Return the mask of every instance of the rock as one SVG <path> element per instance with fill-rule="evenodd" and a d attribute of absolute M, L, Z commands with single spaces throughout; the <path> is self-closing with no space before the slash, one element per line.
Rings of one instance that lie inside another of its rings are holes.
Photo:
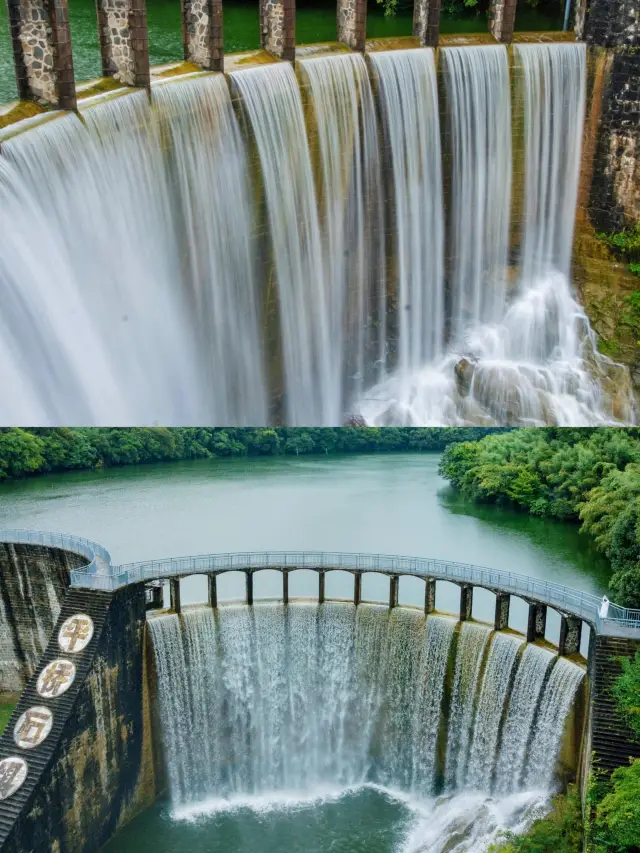
<path fill-rule="evenodd" d="M 463 397 L 468 396 L 471 386 L 475 369 L 474 365 L 465 358 L 462 358 L 455 366 L 456 381 L 458 393 Z"/>

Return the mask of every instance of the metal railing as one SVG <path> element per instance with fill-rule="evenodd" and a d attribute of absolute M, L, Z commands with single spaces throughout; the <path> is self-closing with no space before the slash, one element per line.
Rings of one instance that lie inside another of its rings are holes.
<path fill-rule="evenodd" d="M 79 573 L 82 577 L 91 578 L 99 575 L 107 577 L 111 577 L 111 558 L 109 552 L 98 544 L 87 539 L 69 534 L 61 534 L 23 529 L 0 530 L 0 542 L 16 544 L 37 544 L 69 551 L 87 558 L 88 564 L 79 571 L 73 570 L 71 574 L 71 585 L 75 585 L 73 576 Z"/>
<path fill-rule="evenodd" d="M 387 574 L 412 575 L 469 584 L 507 593 L 546 604 L 562 612 L 576 616 L 594 626 L 598 633 L 626 636 L 640 636 L 640 611 L 626 609 L 610 603 L 607 618 L 600 617 L 601 599 L 595 595 L 557 584 L 514 573 L 449 561 L 390 555 L 326 552 L 247 552 L 204 555 L 156 560 L 112 566 L 109 575 L 91 575 L 85 571 L 72 571 L 72 585 L 111 590 L 135 583 L 203 573 L 272 569 L 281 570 L 310 569 L 318 571 L 343 570 L 354 572 L 382 572 Z"/>

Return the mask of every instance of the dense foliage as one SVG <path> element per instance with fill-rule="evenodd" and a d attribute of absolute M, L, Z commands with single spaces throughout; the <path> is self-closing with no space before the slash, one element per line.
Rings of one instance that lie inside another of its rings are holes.
<path fill-rule="evenodd" d="M 479 501 L 493 503 L 510 503 L 532 514 L 582 523 L 582 529 L 593 536 L 597 548 L 610 559 L 614 572 L 610 585 L 612 596 L 617 603 L 640 608 L 640 431 L 635 428 L 624 429 L 600 428 L 596 429 L 523 429 L 486 437 L 479 442 L 458 444 L 447 448 L 441 461 L 441 472 L 457 489 Z"/>
<path fill-rule="evenodd" d="M 441 450 L 451 442 L 477 439 L 493 431 L 485 428 L 424 428 L 387 428 L 383 429 L 359 427 L 324 428 L 72 428 L 0 429 L 0 480 L 74 469 L 86 469 L 186 459 L 251 455 L 312 454 Z"/>
<path fill-rule="evenodd" d="M 444 0 L 442 7 L 442 13 L 449 16 L 458 17 L 467 14 L 477 14 L 486 13 L 490 5 L 489 0 Z M 393 16 L 399 12 L 405 12 L 413 9 L 414 0 L 376 0 L 377 4 L 383 7 L 385 16 Z M 564 8 L 564 0 L 525 0 L 527 6 L 553 12 L 557 11 L 558 7 Z"/>

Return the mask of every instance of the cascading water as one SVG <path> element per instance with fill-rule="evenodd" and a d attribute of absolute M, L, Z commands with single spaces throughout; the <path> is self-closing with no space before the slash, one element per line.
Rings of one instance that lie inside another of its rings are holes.
<path fill-rule="evenodd" d="M 467 623 L 455 641 L 456 620 L 434 614 L 426 618 L 418 610 L 371 605 L 292 603 L 286 606 L 274 603 L 187 609 L 180 615 L 157 616 L 149 620 L 170 792 L 175 815 L 181 817 L 239 807 L 256 807 L 341 797 L 366 786 L 411 805 L 415 821 L 401 848 L 406 853 L 415 851 L 468 850 L 470 839 L 484 846 L 502 827 L 521 828 L 552 791 L 563 724 L 584 673 L 579 666 L 537 647 L 523 646 L 521 639 Z M 456 703 L 474 705 L 478 712 L 456 715 Z M 449 793 L 436 800 L 433 795 L 444 785 Z M 452 668 L 455 672 L 451 696 L 447 685 Z"/>
<path fill-rule="evenodd" d="M 514 47 L 517 96 L 512 110 L 506 48 L 501 45 L 442 49 L 445 130 L 441 127 L 434 55 L 428 48 L 370 53 L 375 99 L 363 57 L 351 53 L 301 60 L 300 73 L 305 99 L 291 65 L 278 63 L 232 72 L 233 105 L 224 76 L 205 74 L 153 84 L 151 102 L 141 91 L 81 102 L 81 116 L 61 115 L 3 141 L 0 167 L 0 378 L 6 391 L 0 400 L 3 424 L 83 424 L 340 424 L 347 415 L 360 414 L 369 424 L 600 424 L 634 420 L 633 400 L 626 371 L 597 352 L 595 336 L 572 293 L 569 276 L 585 96 L 585 45 L 529 44 Z M 524 149 L 523 208 L 511 201 L 511 112 Z"/>

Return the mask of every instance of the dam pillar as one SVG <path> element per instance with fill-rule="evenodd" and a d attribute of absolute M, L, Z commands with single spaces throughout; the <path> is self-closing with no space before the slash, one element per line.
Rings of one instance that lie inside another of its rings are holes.
<path fill-rule="evenodd" d="M 213 609 L 216 609 L 218 605 L 217 594 L 217 577 L 214 573 L 207 576 L 208 594 L 208 606 Z"/>
<path fill-rule="evenodd" d="M 498 42 L 508 44 L 512 43 L 515 24 L 516 8 L 516 0 L 491 0 L 488 17 L 489 25 L 489 31 Z"/>
<path fill-rule="evenodd" d="M 439 27 L 441 8 L 441 0 L 414 0 L 413 27 L 413 35 L 418 38 L 422 46 L 431 47 L 437 47 L 439 39 Z"/>
<path fill-rule="evenodd" d="M 426 578 L 425 591 L 425 615 L 434 612 L 436 608 L 436 580 L 432 578 Z"/>
<path fill-rule="evenodd" d="M 161 584 L 146 587 L 146 609 L 149 610 L 162 609 L 164 604 L 163 585 Z"/>
<path fill-rule="evenodd" d="M 245 574 L 246 598 L 246 605 L 253 605 L 253 574 L 247 571 Z"/>
<path fill-rule="evenodd" d="M 460 615 L 459 617 L 461 622 L 469 620 L 472 616 L 473 594 L 473 586 L 465 584 L 460 584 Z"/>
<path fill-rule="evenodd" d="M 289 580 L 287 571 L 283 571 L 282 576 L 283 574 L 283 604 L 287 605 L 289 601 Z"/>
<path fill-rule="evenodd" d="M 547 609 L 546 605 L 535 602 L 530 602 L 529 607 L 527 627 L 527 642 L 534 642 L 538 639 L 545 639 Z"/>
<path fill-rule="evenodd" d="M 320 604 L 324 603 L 325 599 L 325 571 L 319 571 L 318 574 L 319 587 L 318 588 L 318 600 Z"/>
<path fill-rule="evenodd" d="M 364 52 L 366 40 L 366 30 L 367 0 L 337 0 L 337 40 L 347 45 L 353 50 Z"/>
<path fill-rule="evenodd" d="M 223 13 L 222 0 L 182 0 L 182 27 L 184 60 L 195 64 L 207 70 L 222 72 L 224 63 L 223 38 Z"/>
<path fill-rule="evenodd" d="M 103 76 L 113 78 L 124 84 L 148 89 L 150 85 L 150 74 L 146 6 L 145 0 L 97 0 L 99 32 Z"/>
<path fill-rule="evenodd" d="M 261 45 L 263 49 L 274 56 L 291 62 L 295 61 L 295 0 L 260 0 L 260 13 Z"/>
<path fill-rule="evenodd" d="M 508 628 L 509 615 L 510 609 L 510 594 L 506 593 L 497 593 L 496 596 L 495 607 L 494 628 L 496 631 Z"/>
<path fill-rule="evenodd" d="M 354 573 L 354 603 L 356 607 L 361 603 L 361 585 L 362 577 L 361 573 L 357 572 L 358 573 Z"/>
<path fill-rule="evenodd" d="M 169 581 L 170 589 L 170 606 L 171 610 L 178 614 L 181 612 L 180 583 L 180 578 L 174 578 Z"/>
<path fill-rule="evenodd" d="M 76 94 L 67 0 L 7 0 L 8 13 L 18 91 L 20 99 L 39 101 L 64 110 L 76 110 Z"/>
<path fill-rule="evenodd" d="M 566 655 L 577 654 L 580 650 L 582 627 L 582 620 L 577 617 L 569 615 L 561 615 L 559 650 L 559 655 Z"/>
<path fill-rule="evenodd" d="M 398 604 L 399 578 L 400 577 L 396 575 L 392 575 L 390 578 L 389 601 L 389 608 L 391 609 L 395 608 Z"/>

